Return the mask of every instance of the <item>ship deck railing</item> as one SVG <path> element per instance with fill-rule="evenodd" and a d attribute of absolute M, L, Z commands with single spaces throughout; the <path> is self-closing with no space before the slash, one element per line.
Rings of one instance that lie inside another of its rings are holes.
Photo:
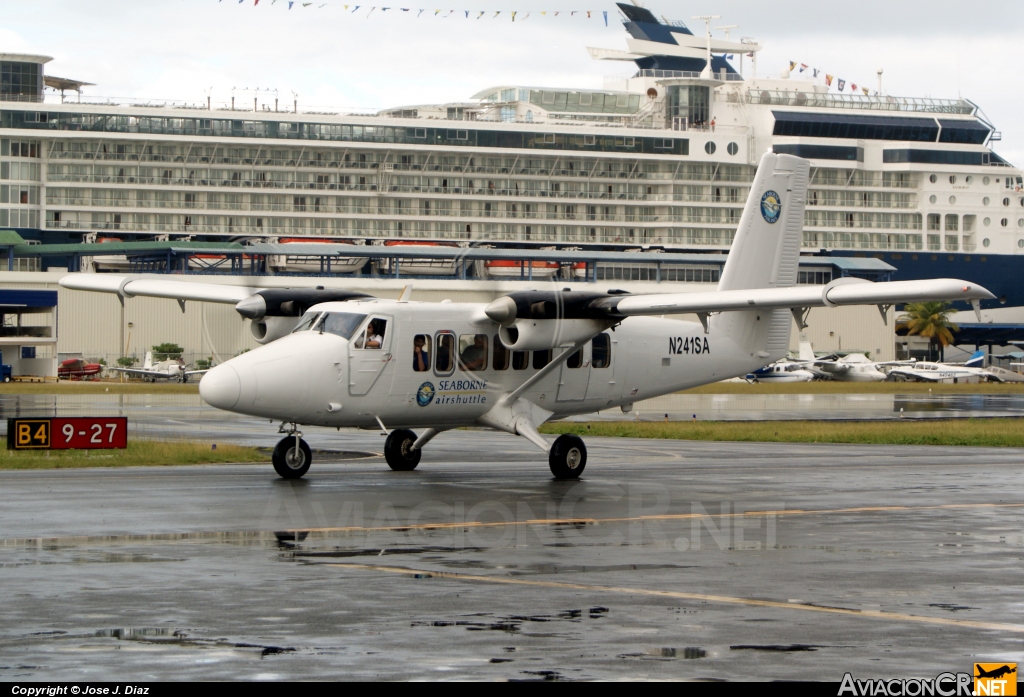
<path fill-rule="evenodd" d="M 885 95 L 864 95 L 794 91 L 748 89 L 747 94 L 747 101 L 752 104 L 838 109 L 852 109 L 972 115 L 976 108 L 969 100 L 904 97 Z"/>

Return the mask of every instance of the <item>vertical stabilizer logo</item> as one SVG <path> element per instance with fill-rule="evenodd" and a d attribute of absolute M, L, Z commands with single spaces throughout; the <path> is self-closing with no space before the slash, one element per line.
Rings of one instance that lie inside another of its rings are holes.
<path fill-rule="evenodd" d="M 774 190 L 768 190 L 763 194 L 760 205 L 762 216 L 770 225 L 776 223 L 780 216 L 781 212 L 781 198 Z"/>
<path fill-rule="evenodd" d="M 973 695 L 978 696 L 1012 696 L 1017 695 L 1017 663 L 974 663 L 974 688 Z"/>

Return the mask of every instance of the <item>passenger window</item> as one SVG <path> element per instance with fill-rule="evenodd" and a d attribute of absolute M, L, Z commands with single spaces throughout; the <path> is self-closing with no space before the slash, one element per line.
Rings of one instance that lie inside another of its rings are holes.
<path fill-rule="evenodd" d="M 514 370 L 523 370 L 529 367 L 529 356 L 527 351 L 512 351 L 512 366 Z"/>
<path fill-rule="evenodd" d="M 502 344 L 498 335 L 494 335 L 493 340 L 494 350 L 492 368 L 497 371 L 507 370 L 510 363 L 510 351 Z"/>
<path fill-rule="evenodd" d="M 567 359 L 566 363 L 566 367 L 571 369 L 575 369 L 579 368 L 582 364 L 583 349 L 581 348 L 574 353 Z"/>
<path fill-rule="evenodd" d="M 365 330 L 360 333 L 355 343 L 355 348 L 360 349 L 382 349 L 384 338 L 386 331 L 386 320 L 378 318 L 374 318 L 368 324 Z"/>
<path fill-rule="evenodd" d="M 450 332 L 438 332 L 435 336 L 436 351 L 435 366 L 435 373 L 440 376 L 450 375 L 454 372 L 455 362 L 455 336 Z"/>
<path fill-rule="evenodd" d="M 418 334 L 414 336 L 413 359 L 413 370 L 417 372 L 427 372 L 430 368 L 430 361 L 431 339 L 429 335 Z"/>
<path fill-rule="evenodd" d="M 533 368 L 537 370 L 544 368 L 551 360 L 552 356 L 552 349 L 546 350 L 538 350 L 533 352 Z"/>
<path fill-rule="evenodd" d="M 592 341 L 592 364 L 593 368 L 598 369 L 607 368 L 611 362 L 611 342 L 610 335 L 605 332 L 594 337 Z"/>
<path fill-rule="evenodd" d="M 488 337 L 484 334 L 467 334 L 459 336 L 459 366 L 462 371 L 472 372 L 486 369 L 488 352 Z"/>

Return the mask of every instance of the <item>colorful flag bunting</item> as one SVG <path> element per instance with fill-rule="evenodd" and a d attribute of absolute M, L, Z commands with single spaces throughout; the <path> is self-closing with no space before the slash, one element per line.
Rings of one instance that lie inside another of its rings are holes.
<path fill-rule="evenodd" d="M 844 91 L 845 85 L 845 80 L 841 79 L 838 79 L 838 88 L 840 92 Z"/>
<path fill-rule="evenodd" d="M 808 69 L 809 66 L 807 64 L 801 63 L 799 72 L 801 73 Z"/>
<path fill-rule="evenodd" d="M 826 74 L 825 78 L 826 84 L 827 86 L 831 86 L 834 77 L 831 75 Z"/>
<path fill-rule="evenodd" d="M 797 64 L 797 62 L 793 61 L 791 61 L 789 65 L 789 70 L 791 71 L 796 68 Z"/>

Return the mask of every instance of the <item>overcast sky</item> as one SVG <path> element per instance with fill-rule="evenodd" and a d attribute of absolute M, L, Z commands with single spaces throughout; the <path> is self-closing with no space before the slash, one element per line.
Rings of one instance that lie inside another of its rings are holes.
<path fill-rule="evenodd" d="M 232 88 L 276 88 L 285 103 L 297 91 L 300 107 L 373 109 L 399 105 L 463 100 L 485 87 L 503 84 L 600 88 L 604 76 L 630 74 L 631 64 L 591 61 L 585 45 L 625 49 L 624 33 L 613 2 L 582 0 L 523 0 L 422 4 L 412 0 L 400 0 L 389 11 L 367 14 L 372 2 L 353 14 L 337 1 L 287 9 L 287 0 L 182 0 L 0 0 L 4 19 L 0 32 L 0 52 L 31 52 L 54 56 L 47 73 L 96 83 L 86 96 L 145 97 L 203 102 L 211 88 L 214 102 L 229 100 Z M 714 26 L 738 24 L 731 37 L 752 36 L 765 44 L 759 58 L 759 74 L 777 76 L 790 60 L 806 63 L 854 83 L 877 87 L 876 69 L 884 68 L 883 91 L 900 96 L 964 97 L 973 100 L 1004 135 L 995 150 L 1015 164 L 1024 164 L 1024 114 L 1019 67 L 1024 36 L 1024 4 L 1020 0 L 957 2 L 946 0 L 862 0 L 858 3 L 782 0 L 770 3 L 735 0 L 644 1 L 655 14 L 685 20 L 697 34 L 702 28 L 692 15 L 721 14 Z M 464 10 L 488 10 L 483 19 L 465 19 Z M 605 28 L 601 12 L 609 12 L 609 25 Z"/>

